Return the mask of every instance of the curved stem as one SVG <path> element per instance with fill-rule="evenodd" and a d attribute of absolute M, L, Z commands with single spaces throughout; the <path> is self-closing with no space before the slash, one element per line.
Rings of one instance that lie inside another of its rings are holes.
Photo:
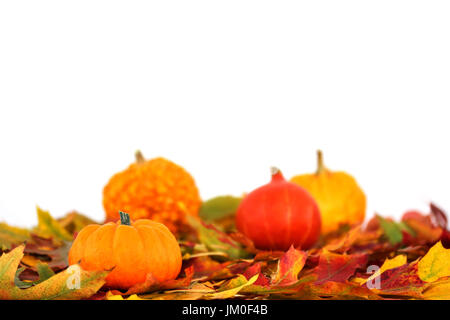
<path fill-rule="evenodd" d="M 131 225 L 130 221 L 130 217 L 127 213 L 120 211 L 119 210 L 120 220 L 122 225 L 129 225 L 127 226 Z"/>

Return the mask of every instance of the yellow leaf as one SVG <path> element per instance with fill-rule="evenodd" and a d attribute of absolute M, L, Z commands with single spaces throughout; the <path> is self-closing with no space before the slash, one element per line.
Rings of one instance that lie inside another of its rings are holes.
<path fill-rule="evenodd" d="M 397 255 L 397 256 L 391 259 L 386 259 L 385 261 L 378 271 L 374 273 L 367 279 L 360 284 L 363 284 L 367 282 L 370 281 L 379 276 L 385 271 L 387 270 L 396 268 L 401 266 L 407 263 L 407 256 L 405 255 Z"/>
<path fill-rule="evenodd" d="M 433 285 L 429 288 L 423 293 L 423 297 L 426 299 L 433 300 L 450 300 L 450 281 L 447 281 Z"/>
<path fill-rule="evenodd" d="M 123 296 L 119 295 L 115 295 L 108 291 L 106 295 L 106 299 L 109 300 L 146 300 L 141 298 L 135 294 L 131 295 L 127 298 L 124 299 Z"/>
<path fill-rule="evenodd" d="M 245 287 L 249 286 L 255 282 L 258 278 L 260 274 L 258 274 L 247 280 L 245 276 L 241 275 L 238 275 L 238 277 L 231 280 L 225 285 L 226 289 L 225 290 L 210 294 L 206 294 L 205 298 L 214 299 L 225 299 L 233 297 L 242 289 Z M 233 287 L 229 289 L 228 290 L 229 287 Z"/>
<path fill-rule="evenodd" d="M 418 274 L 421 280 L 428 282 L 433 282 L 443 277 L 450 276 L 450 249 L 445 249 L 440 241 L 433 246 L 423 258 L 419 261 L 418 266 Z"/>
<path fill-rule="evenodd" d="M 5 223 L 0 223 L 0 249 L 10 249 L 13 244 L 20 244 L 26 241 L 30 238 L 30 234 L 28 230 L 21 228 L 14 227 L 10 226 Z"/>

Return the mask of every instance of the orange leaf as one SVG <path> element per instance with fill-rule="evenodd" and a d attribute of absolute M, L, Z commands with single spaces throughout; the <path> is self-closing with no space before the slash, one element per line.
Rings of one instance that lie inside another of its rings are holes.
<path fill-rule="evenodd" d="M 286 285 L 294 283 L 298 280 L 298 276 L 300 272 L 303 268 L 305 264 L 307 257 L 307 253 L 303 251 L 298 250 L 291 246 L 289 250 L 284 254 L 278 262 L 278 266 L 277 270 L 272 279 L 272 284 L 281 285 Z"/>

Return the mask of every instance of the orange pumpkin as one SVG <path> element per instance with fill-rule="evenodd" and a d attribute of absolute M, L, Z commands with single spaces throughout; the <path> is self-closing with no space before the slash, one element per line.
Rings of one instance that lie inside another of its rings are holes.
<path fill-rule="evenodd" d="M 138 150 L 136 154 L 136 162 L 132 164 L 125 170 L 114 175 L 103 189 L 103 204 L 106 214 L 106 221 L 117 221 L 119 217 L 117 209 L 129 212 L 133 220 L 142 219 L 150 219 L 163 223 L 175 234 L 186 225 L 186 215 L 197 216 L 201 202 L 200 195 L 193 178 L 184 168 L 164 158 L 158 158 L 146 160 Z"/>
<path fill-rule="evenodd" d="M 181 268 L 182 260 L 180 248 L 173 234 L 163 224 L 147 219 L 142 219 L 131 222 L 128 214 L 120 212 L 121 221 L 117 223 L 112 222 L 102 225 L 89 225 L 82 229 L 76 238 L 69 252 L 69 265 L 79 263 L 84 270 L 112 270 L 106 278 L 106 286 L 110 288 L 126 290 L 136 284 L 144 282 L 149 273 L 159 281 L 164 281 L 174 279 L 178 276 Z"/>

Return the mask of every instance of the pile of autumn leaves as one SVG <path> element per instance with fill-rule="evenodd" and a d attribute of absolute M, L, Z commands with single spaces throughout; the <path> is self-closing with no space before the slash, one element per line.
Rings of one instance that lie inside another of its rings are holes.
<path fill-rule="evenodd" d="M 80 271 L 80 289 L 70 289 L 67 283 L 72 274 L 67 264 L 67 255 L 74 235 L 93 220 L 74 212 L 56 221 L 48 212 L 38 209 L 38 225 L 31 230 L 22 229 L 0 224 L 0 289 L 0 299 L 210 299 L 433 299 L 450 299 L 450 249 L 445 249 L 450 245 L 446 215 L 438 208 L 432 204 L 430 213 L 426 215 L 415 212 L 406 213 L 399 222 L 377 216 L 371 219 L 367 225 L 344 229 L 321 240 L 318 245 L 306 252 L 291 247 L 287 252 L 263 251 L 255 249 L 250 241 L 238 233 L 224 232 L 230 224 L 225 220 L 212 225 L 193 218 L 190 222 L 191 229 L 179 240 L 183 256 L 183 267 L 178 279 L 162 283 L 151 281 L 144 283 L 125 292 L 107 290 L 103 286 L 107 271 Z"/>

